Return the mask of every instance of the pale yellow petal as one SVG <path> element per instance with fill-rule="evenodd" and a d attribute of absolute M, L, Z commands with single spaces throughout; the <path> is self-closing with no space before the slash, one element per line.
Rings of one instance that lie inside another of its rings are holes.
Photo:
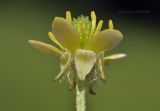
<path fill-rule="evenodd" d="M 103 60 L 105 64 L 111 61 L 124 58 L 125 56 L 126 58 L 126 54 L 122 53 L 118 54 L 116 54 L 104 57 L 104 60 Z"/>
<path fill-rule="evenodd" d="M 56 17 L 53 22 L 52 27 L 53 34 L 54 34 L 58 42 L 63 45 L 63 47 L 67 48 L 68 49 L 72 52 L 75 52 L 76 49 L 80 47 L 80 42 L 78 33 L 77 33 L 71 24 L 72 23 L 69 23 L 66 19 L 58 17 Z"/>
<path fill-rule="evenodd" d="M 57 48 L 53 46 L 39 41 L 33 40 L 29 40 L 28 42 L 33 46 L 43 52 L 47 54 L 59 56 L 63 54 L 63 52 Z"/>
<path fill-rule="evenodd" d="M 113 30 L 107 29 L 105 30 L 104 30 L 100 32 L 86 45 L 86 49 L 88 49 L 92 50 L 96 52 L 106 51 L 110 50 L 114 48 L 119 44 L 123 37 L 121 32 L 117 30 L 111 29 Z"/>

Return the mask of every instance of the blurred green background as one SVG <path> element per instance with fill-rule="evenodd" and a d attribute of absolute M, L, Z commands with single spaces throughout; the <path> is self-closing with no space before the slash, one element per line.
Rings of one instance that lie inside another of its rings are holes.
<path fill-rule="evenodd" d="M 136 12 L 136 8 L 139 9 L 139 6 L 134 8 L 129 8 L 130 6 L 123 7 L 125 4 L 119 2 L 89 1 L 77 1 L 71 0 L 61 1 L 54 0 L 52 1 L 1 1 L 0 6 L 0 111 L 71 111 L 75 111 L 75 92 L 69 92 L 68 87 L 65 80 L 61 83 L 52 81 L 52 78 L 58 74 L 59 70 L 59 58 L 46 55 L 36 50 L 27 43 L 27 39 L 35 39 L 55 45 L 49 39 L 47 34 L 51 29 L 51 25 L 52 21 L 55 16 L 65 16 L 65 11 L 69 9 L 72 13 L 72 16 L 76 17 L 82 14 L 89 15 L 91 10 L 95 10 L 98 20 L 103 19 L 104 21 L 104 28 L 107 27 L 107 22 L 111 17 L 116 28 L 123 32 L 124 39 L 118 47 L 112 51 L 106 53 L 106 55 L 123 52 L 128 54 L 127 58 L 113 62 L 107 67 L 105 67 L 105 71 L 107 78 L 107 82 L 97 84 L 97 96 L 92 96 L 87 93 L 87 111 L 160 111 L 160 63 L 159 59 L 160 55 L 160 39 L 159 37 L 160 33 L 157 13 L 151 8 L 146 7 Z M 139 12 L 147 10 L 149 12 Z"/>

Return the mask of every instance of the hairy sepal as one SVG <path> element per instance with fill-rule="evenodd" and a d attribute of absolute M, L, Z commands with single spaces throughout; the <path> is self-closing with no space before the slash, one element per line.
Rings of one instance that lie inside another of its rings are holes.
<path fill-rule="evenodd" d="M 89 50 L 77 49 L 75 55 L 75 66 L 77 73 L 79 79 L 83 81 L 85 80 L 87 75 L 89 74 L 93 67 L 96 62 L 96 53 L 93 53 L 95 52 Z"/>

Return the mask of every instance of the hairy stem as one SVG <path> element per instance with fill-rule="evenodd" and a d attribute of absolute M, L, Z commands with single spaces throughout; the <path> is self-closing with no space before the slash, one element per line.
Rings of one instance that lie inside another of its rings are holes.
<path fill-rule="evenodd" d="M 78 84 L 77 86 L 76 84 L 76 107 L 77 111 L 85 111 L 86 109 L 85 95 L 85 88 L 83 87 L 84 88 L 79 88 Z"/>

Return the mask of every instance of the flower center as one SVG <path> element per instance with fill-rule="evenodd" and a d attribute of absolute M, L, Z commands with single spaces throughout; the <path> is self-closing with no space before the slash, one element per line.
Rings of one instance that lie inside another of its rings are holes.
<path fill-rule="evenodd" d="M 88 40 L 91 38 L 90 32 L 91 33 L 92 24 L 90 20 L 89 21 L 88 16 L 81 16 L 76 19 L 74 18 L 72 22 L 72 24 L 76 31 L 79 33 L 80 37 L 80 47 L 83 49 L 84 48 L 87 41 Z"/>

